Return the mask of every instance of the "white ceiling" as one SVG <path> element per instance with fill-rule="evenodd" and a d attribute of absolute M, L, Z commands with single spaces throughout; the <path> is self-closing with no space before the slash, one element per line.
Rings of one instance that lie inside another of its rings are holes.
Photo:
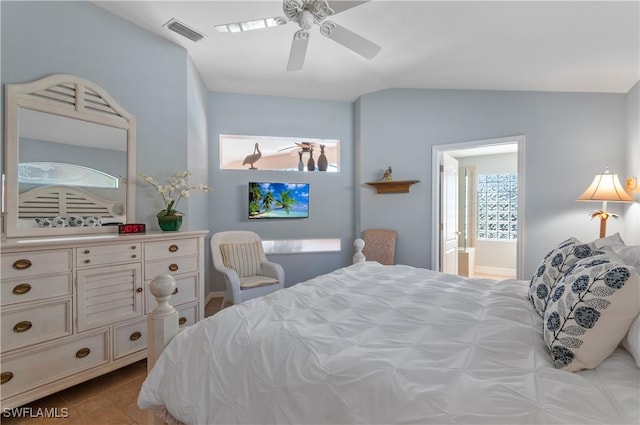
<path fill-rule="evenodd" d="M 382 50 L 372 61 L 367 60 L 320 34 L 316 26 L 312 30 L 303 71 L 286 72 L 291 40 L 298 27 L 293 21 L 279 27 L 233 34 L 215 32 L 214 25 L 283 15 L 281 1 L 210 1 L 99 1 L 94 3 L 187 49 L 207 88 L 214 91 L 352 101 L 364 94 L 390 88 L 471 89 L 594 92 L 626 93 L 640 78 L 640 1 L 465 1 L 415 1 L 373 0 L 335 15 L 331 19 L 381 46 Z M 199 42 L 192 42 L 163 27 L 172 17 L 207 36 Z"/>

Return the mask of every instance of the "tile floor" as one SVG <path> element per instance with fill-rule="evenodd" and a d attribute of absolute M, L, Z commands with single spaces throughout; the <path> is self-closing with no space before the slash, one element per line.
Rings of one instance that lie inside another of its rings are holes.
<path fill-rule="evenodd" d="M 0 424 L 5 425 L 140 425 L 145 425 L 149 423 L 148 413 L 138 408 L 136 404 L 139 390 L 146 376 L 146 360 L 138 362 L 25 405 L 35 414 L 39 408 L 46 409 L 51 412 L 55 408 L 59 416 L 67 416 L 55 418 L 34 417 L 30 418 L 4 417 L 0 413 Z M 216 313 L 219 309 L 222 298 L 214 298 L 207 305 L 205 309 L 205 317 Z"/>

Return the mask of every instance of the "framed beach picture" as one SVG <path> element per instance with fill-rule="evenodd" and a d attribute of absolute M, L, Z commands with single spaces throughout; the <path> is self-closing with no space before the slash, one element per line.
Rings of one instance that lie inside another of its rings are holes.
<path fill-rule="evenodd" d="M 260 182 L 249 182 L 248 187 L 248 219 L 296 219 L 309 217 L 309 183 Z"/>

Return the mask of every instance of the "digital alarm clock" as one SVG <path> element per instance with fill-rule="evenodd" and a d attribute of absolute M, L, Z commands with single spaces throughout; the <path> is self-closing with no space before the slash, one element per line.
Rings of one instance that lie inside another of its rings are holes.
<path fill-rule="evenodd" d="M 119 224 L 118 229 L 119 234 L 144 234 L 146 231 L 146 225 L 143 223 L 129 223 L 125 224 Z"/>

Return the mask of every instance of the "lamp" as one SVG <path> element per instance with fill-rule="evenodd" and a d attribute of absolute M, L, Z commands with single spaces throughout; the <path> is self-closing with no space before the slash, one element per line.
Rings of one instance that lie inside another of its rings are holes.
<path fill-rule="evenodd" d="M 632 201 L 631 196 L 625 191 L 620 182 L 617 174 L 611 174 L 608 166 L 603 174 L 597 174 L 590 186 L 586 190 L 578 199 L 581 201 L 603 201 L 602 209 L 591 214 L 591 218 L 600 218 L 600 238 L 606 237 L 606 225 L 607 219 L 611 216 L 617 219 L 618 215 L 607 211 L 607 202 L 628 202 Z"/>

